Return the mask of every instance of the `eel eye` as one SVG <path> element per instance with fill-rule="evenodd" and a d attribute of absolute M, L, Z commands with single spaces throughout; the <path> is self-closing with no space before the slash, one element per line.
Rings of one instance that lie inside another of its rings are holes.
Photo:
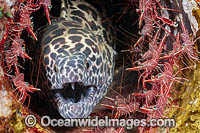
<path fill-rule="evenodd" d="M 58 68 L 56 64 L 54 66 L 54 71 L 57 72 L 58 72 Z"/>
<path fill-rule="evenodd" d="M 85 61 L 86 68 L 88 69 L 89 68 L 89 64 L 88 61 Z"/>

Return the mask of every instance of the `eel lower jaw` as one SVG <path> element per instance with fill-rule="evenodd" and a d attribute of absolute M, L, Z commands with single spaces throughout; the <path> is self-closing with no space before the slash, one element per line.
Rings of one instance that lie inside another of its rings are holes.
<path fill-rule="evenodd" d="M 56 100 L 57 104 L 58 110 L 61 116 L 65 118 L 85 118 L 91 113 L 93 109 L 96 104 L 96 102 L 97 88 L 94 86 L 85 86 L 81 83 L 75 82 L 73 83 L 67 83 L 63 85 L 64 87 L 61 92 L 57 92 L 55 95 Z M 66 90 L 69 94 L 67 96 L 66 94 Z M 79 97 L 76 97 L 77 96 Z"/>

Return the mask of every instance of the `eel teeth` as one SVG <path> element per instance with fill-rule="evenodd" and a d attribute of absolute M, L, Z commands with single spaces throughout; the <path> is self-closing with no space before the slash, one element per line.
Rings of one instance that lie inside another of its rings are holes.
<path fill-rule="evenodd" d="M 75 89 L 75 83 L 71 83 L 71 87 L 74 91 Z"/>

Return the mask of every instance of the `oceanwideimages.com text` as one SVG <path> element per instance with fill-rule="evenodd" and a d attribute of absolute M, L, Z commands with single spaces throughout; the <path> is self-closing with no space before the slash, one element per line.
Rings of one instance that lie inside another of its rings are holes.
<path fill-rule="evenodd" d="M 41 125 L 45 127 L 51 126 L 54 127 L 126 127 L 127 129 L 131 129 L 134 127 L 142 126 L 143 127 L 153 127 L 157 126 L 162 127 L 175 127 L 176 123 L 174 119 L 152 119 L 147 122 L 147 120 L 145 119 L 111 119 L 106 116 L 102 119 L 97 116 L 94 118 L 89 117 L 84 119 L 83 118 L 79 119 L 52 119 L 48 116 L 42 116 L 40 120 Z M 35 115 L 28 115 L 25 120 L 25 124 L 30 127 L 33 127 L 36 122 L 36 118 L 33 116 Z"/>

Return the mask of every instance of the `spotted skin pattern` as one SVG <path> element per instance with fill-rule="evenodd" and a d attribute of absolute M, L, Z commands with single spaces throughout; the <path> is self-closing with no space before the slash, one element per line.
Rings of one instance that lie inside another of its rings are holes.
<path fill-rule="evenodd" d="M 62 0 L 60 19 L 55 22 L 51 25 L 47 27 L 39 47 L 40 55 L 37 54 L 39 62 L 36 69 L 39 70 L 39 85 L 45 95 L 58 111 L 63 118 L 84 118 L 88 117 L 97 103 L 100 101 L 107 92 L 108 87 L 112 84 L 115 62 L 115 57 L 116 53 L 114 49 L 114 39 L 112 38 L 113 32 L 109 24 L 104 23 L 102 18 L 96 9 L 89 4 L 81 0 Z"/>

